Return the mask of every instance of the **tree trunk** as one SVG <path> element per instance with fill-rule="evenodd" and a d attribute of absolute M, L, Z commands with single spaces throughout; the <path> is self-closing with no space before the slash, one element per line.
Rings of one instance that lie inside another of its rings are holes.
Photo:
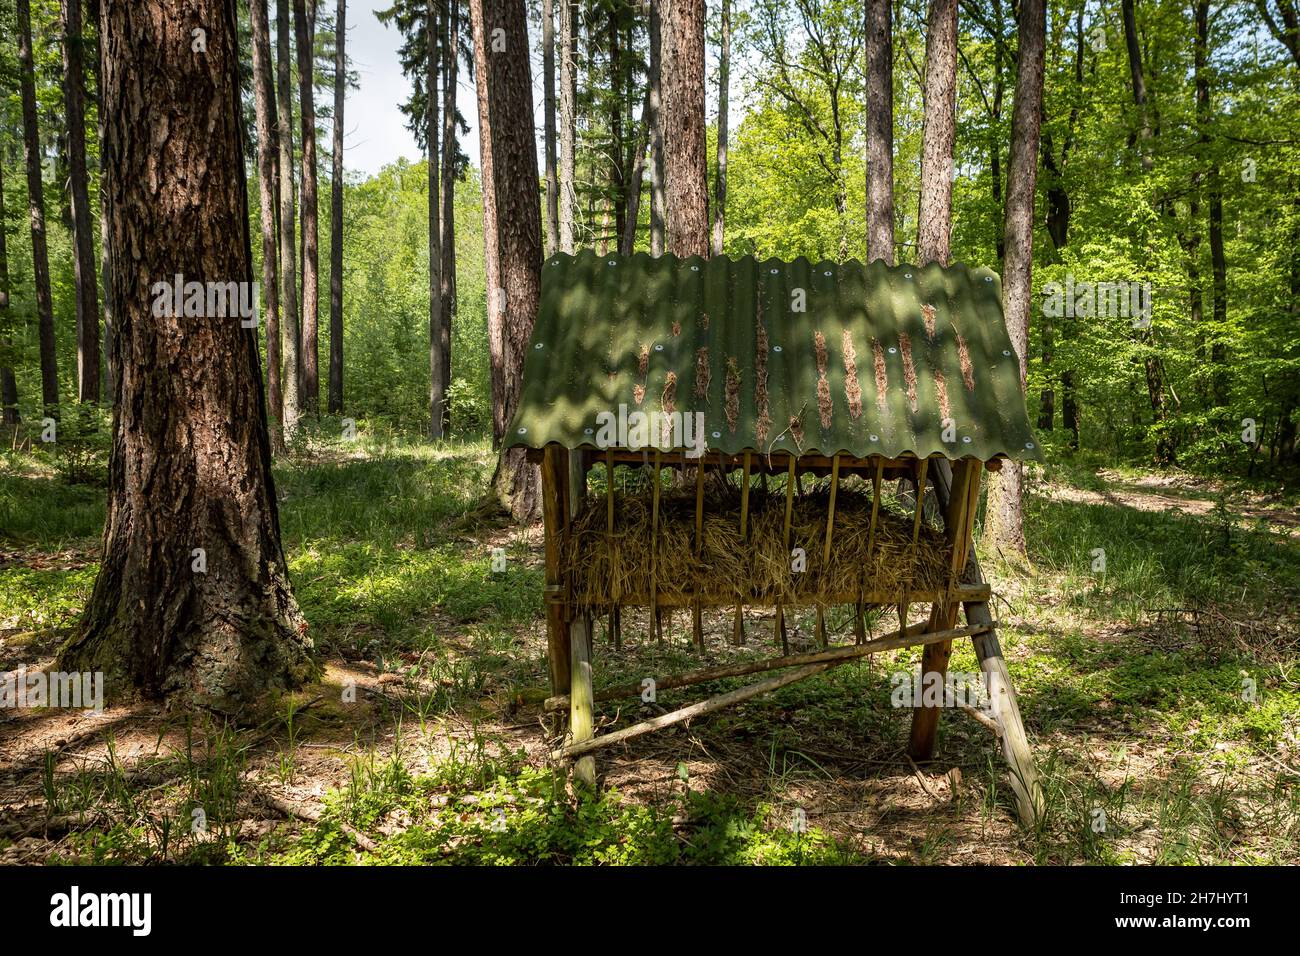
<path fill-rule="evenodd" d="M 646 164 L 645 160 L 651 134 L 651 116 L 650 89 L 648 85 L 643 106 L 639 132 L 633 152 L 633 161 L 631 167 L 630 183 L 627 193 L 627 209 L 625 215 L 625 225 L 620 247 L 620 252 L 624 255 L 632 255 L 635 249 L 636 238 L 639 230 L 640 206 Z"/>
<path fill-rule="evenodd" d="M 1135 13 L 1135 0 L 1121 0 L 1121 12 L 1132 91 L 1133 100 L 1138 112 L 1138 121 L 1139 129 L 1137 137 L 1142 168 L 1149 172 L 1153 167 L 1150 144 L 1153 135 L 1147 103 L 1147 99 Z"/>
<path fill-rule="evenodd" d="M 624 68 L 619 29 L 619 5 L 613 4 L 607 12 L 606 23 L 609 51 L 609 74 L 608 119 L 610 127 L 610 160 L 609 195 L 606 207 L 606 222 L 602 230 L 602 246 L 607 252 L 610 239 L 608 228 L 608 212 L 613 208 L 613 233 L 615 249 L 624 231 L 627 181 L 627 168 L 624 162 L 623 102 L 621 94 L 621 76 Z"/>
<path fill-rule="evenodd" d="M 559 186 L 557 176 L 555 56 L 555 19 L 554 0 L 542 0 L 543 87 L 544 93 L 544 137 L 546 193 L 546 255 L 554 254 L 559 248 Z"/>
<path fill-rule="evenodd" d="M 957 0 L 930 0 L 927 22 L 923 109 L 924 115 L 917 258 L 918 266 L 934 261 L 944 266 L 949 265 L 954 146 L 957 46 Z"/>
<path fill-rule="evenodd" d="M 504 414 L 507 420 L 514 415 L 520 396 L 524 358 L 535 320 L 539 297 L 542 248 L 540 214 L 537 192 L 538 177 L 526 13 L 523 0 L 478 0 L 483 26 L 475 30 L 476 37 L 503 37 L 504 49 L 490 48 L 483 54 L 487 69 L 480 79 L 487 87 L 488 123 L 495 188 L 496 232 L 499 244 L 500 279 L 504 294 L 503 340 L 504 344 Z M 511 512 L 520 521 L 537 516 L 540 504 L 540 477 L 538 468 L 528 463 L 522 448 L 503 451 L 493 480 L 499 496 L 509 501 Z"/>
<path fill-rule="evenodd" d="M 257 160 L 262 249 L 261 283 L 266 303 L 265 319 L 267 386 L 272 449 L 281 454 L 285 449 L 281 420 L 283 403 L 282 390 L 278 273 L 276 259 L 278 253 L 276 211 L 278 199 L 277 168 L 277 119 L 273 87 L 267 0 L 250 0 L 250 19 L 255 108 L 258 143 Z"/>
<path fill-rule="evenodd" d="M 99 403 L 101 381 L 98 295 L 91 212 L 89 204 L 86 159 L 84 106 L 84 67 L 81 0 L 62 0 L 63 40 L 63 88 L 68 138 L 77 350 L 77 388 L 79 401 Z"/>
<path fill-rule="evenodd" d="M 110 223 L 108 200 L 111 190 L 109 179 L 111 164 L 106 136 L 106 122 L 103 112 L 101 99 L 97 114 L 97 129 L 99 180 L 100 273 L 103 292 L 101 297 L 103 326 L 102 365 L 105 393 L 112 396 L 113 382 L 115 372 L 110 359 L 112 352 L 112 339 L 115 325 L 112 310 L 112 298 L 107 292 L 112 282 L 112 271 Z M 101 36 L 96 21 L 95 38 L 95 47 L 92 58 L 92 67 L 97 94 L 102 88 L 100 66 Z M 92 0 L 90 18 L 97 21 L 99 0 Z"/>
<path fill-rule="evenodd" d="M 470 0 L 471 21 L 473 40 L 480 151 L 481 191 L 483 203 L 483 226 L 485 253 L 485 275 L 492 414 L 493 448 L 499 448 L 508 422 L 505 413 L 504 303 L 500 282 L 499 247 L 497 231 L 496 195 L 490 133 L 486 79 L 488 56 L 481 0 Z"/>
<path fill-rule="evenodd" d="M 292 120 L 292 75 L 290 55 L 290 19 L 289 0 L 277 0 L 277 107 L 279 162 L 279 206 L 280 250 L 279 275 L 282 316 L 280 335 L 283 368 L 281 376 L 282 402 L 281 420 L 285 441 L 293 440 L 301 415 L 299 334 L 295 229 L 294 170 Z"/>
<path fill-rule="evenodd" d="M 337 0 L 335 31 L 336 42 L 335 59 L 333 130 L 332 139 L 330 271 L 330 344 L 328 398 L 328 410 L 330 414 L 340 415 L 343 410 L 343 231 L 344 166 L 343 162 L 344 112 L 346 93 L 346 0 Z"/>
<path fill-rule="evenodd" d="M 45 415 L 57 418 L 59 399 L 57 368 L 43 191 L 41 153 L 38 128 L 29 0 L 16 0 L 23 132 L 33 255 L 32 259 L 38 321 L 42 395 Z"/>
<path fill-rule="evenodd" d="M 649 71 L 648 84 L 651 178 L 650 230 L 650 251 L 652 256 L 661 256 L 665 248 L 665 221 L 666 217 L 663 109 L 663 77 L 661 0 L 647 0 L 649 28 Z"/>
<path fill-rule="evenodd" d="M 868 262 L 882 260 L 891 266 L 894 262 L 893 135 L 892 0 L 867 0 L 865 29 L 867 81 L 866 98 L 866 134 L 867 254 Z"/>
<path fill-rule="evenodd" d="M 316 121 L 314 103 L 314 78 L 315 0 L 310 1 L 310 11 L 305 0 L 294 0 L 294 12 L 300 97 L 300 116 L 302 136 L 301 178 L 302 232 L 302 350 L 301 354 L 302 400 L 304 412 L 317 416 L 319 409 L 318 326 L 319 259 L 318 240 L 318 184 L 316 146 Z"/>
<path fill-rule="evenodd" d="M 18 396 L 16 381 L 12 366 L 3 360 L 3 355 L 11 346 L 10 336 L 0 334 L 0 419 L 5 425 L 16 426 L 20 420 L 17 404 Z M 6 231 L 3 227 L 5 220 L 3 172 L 3 162 L 0 160 L 0 312 L 6 312 L 10 304 L 10 281 L 7 250 Z M 2 145 L 0 145 L 0 156 L 4 155 Z"/>
<path fill-rule="evenodd" d="M 455 168 L 458 145 L 455 122 L 456 114 L 455 100 L 458 69 L 458 29 L 459 9 L 457 0 L 446 0 L 447 8 L 444 12 L 443 51 L 443 76 L 442 201 L 440 240 L 442 259 L 440 279 L 441 305 L 440 339 L 442 364 L 442 381 L 447 388 L 451 383 L 451 337 L 456 311 L 456 260 L 454 207 L 456 172 Z M 442 428 L 445 436 L 451 429 L 450 405 L 444 401 Z"/>
<path fill-rule="evenodd" d="M 430 423 L 428 435 L 432 441 L 444 438 L 444 428 L 447 382 L 444 378 L 444 363 L 442 337 L 442 268 L 439 169 L 440 163 L 438 122 L 440 114 L 438 99 L 439 79 L 438 0 L 427 0 L 425 13 L 426 63 L 425 87 L 426 91 L 425 130 L 428 186 L 429 356 L 430 378 Z"/>
<path fill-rule="evenodd" d="M 1032 306 L 1032 249 L 1035 194 L 1044 75 L 1046 17 L 1044 0 L 1021 0 L 1019 8 L 1017 73 L 1012 120 L 1012 137 L 1008 169 L 1005 222 L 1006 254 L 1003 278 L 1003 306 L 1007 328 L 1019 363 L 1020 389 L 1025 392 L 1029 325 Z M 984 539 L 1002 551 L 1025 554 L 1023 523 L 1023 465 L 1017 461 L 1008 461 L 999 472 L 991 473 Z"/>
<path fill-rule="evenodd" d="M 722 0 L 721 17 L 721 36 L 719 70 L 719 108 L 717 126 L 717 167 L 715 189 L 715 204 L 712 239 L 712 255 L 722 256 L 725 236 L 725 211 L 727 192 L 728 109 L 729 91 L 731 22 L 730 0 Z"/>
<path fill-rule="evenodd" d="M 577 80 L 576 66 L 577 22 L 574 7 L 575 0 L 560 0 L 560 142 L 559 171 L 559 247 L 562 252 L 573 254 L 575 250 L 575 221 L 577 202 L 575 187 L 576 159 L 576 124 Z"/>
<path fill-rule="evenodd" d="M 234 5 L 213 0 L 161 0 L 148 4 L 104 0 L 100 15 L 104 38 L 103 97 L 113 158 L 114 301 L 121 324 L 114 341 L 117 368 L 108 507 L 101 568 L 78 632 L 59 655 L 62 670 L 105 672 L 110 698 L 123 696 L 126 688 L 228 713 L 245 712 L 267 688 L 294 686 L 308 675 L 310 642 L 290 587 L 281 543 L 255 331 L 234 318 L 175 316 L 156 308 L 153 283 L 175 275 L 252 284 L 252 269 L 242 146 L 237 29 Z M 197 21 L 207 30 L 205 55 L 191 53 L 191 32 Z"/>
<path fill-rule="evenodd" d="M 665 156 L 665 195 L 673 199 L 666 216 L 665 250 L 679 257 L 709 255 L 709 234 L 705 113 L 704 40 L 705 18 L 704 0 L 672 0 L 663 27 L 661 58 L 663 105 L 662 129 L 665 142 L 672 142 Z"/>

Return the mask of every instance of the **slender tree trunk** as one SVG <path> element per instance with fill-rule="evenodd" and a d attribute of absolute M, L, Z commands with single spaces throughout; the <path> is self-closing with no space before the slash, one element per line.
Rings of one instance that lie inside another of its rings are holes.
<path fill-rule="evenodd" d="M 867 79 L 866 100 L 867 129 L 866 133 L 867 255 L 869 263 L 881 259 L 891 266 L 894 262 L 893 135 L 893 103 L 892 0 L 867 0 L 865 31 Z"/>
<path fill-rule="evenodd" d="M 652 256 L 661 256 L 665 249 L 665 222 L 666 218 L 664 130 L 663 123 L 663 84 L 661 0 L 647 0 L 649 27 L 649 76 L 648 81 L 651 178 L 650 232 L 650 250 Z"/>
<path fill-rule="evenodd" d="M 957 0 L 930 0 L 927 27 L 924 85 L 924 109 L 921 178 L 918 224 L 918 265 L 933 261 L 945 266 L 949 264 L 952 196 L 957 47 Z"/>
<path fill-rule="evenodd" d="M 484 53 L 487 69 L 481 77 L 488 93 L 488 122 L 494 178 L 501 281 L 504 293 L 504 412 L 507 420 L 514 414 L 520 397 L 524 357 L 537 313 L 542 250 L 540 212 L 537 194 L 538 175 L 525 6 L 523 0 L 475 0 L 476 6 L 481 3 L 482 28 L 476 27 L 475 36 L 491 37 L 500 29 L 506 49 L 499 51 L 490 48 Z M 509 501 L 512 514 L 521 521 L 537 516 L 540 504 L 540 477 L 537 467 L 528 463 L 523 448 L 503 450 L 493 482 L 500 496 Z"/>
<path fill-rule="evenodd" d="M 633 152 L 633 161 L 631 165 L 630 183 L 627 195 L 627 210 L 625 216 L 625 225 L 620 247 L 620 252 L 624 255 L 632 255 L 635 249 L 636 238 L 639 230 L 640 206 L 646 165 L 645 160 L 651 132 L 651 109 L 649 85 L 643 106 L 639 132 Z"/>
<path fill-rule="evenodd" d="M 428 182 L 428 227 L 429 313 L 430 419 L 429 436 L 432 441 L 444 438 L 445 405 L 448 383 L 444 377 L 442 268 L 439 170 L 440 162 L 438 125 L 440 113 L 438 100 L 439 78 L 439 57 L 438 0 L 427 0 L 425 14 L 425 32 L 427 47 L 425 83 L 427 99 L 425 114 L 425 130 Z"/>
<path fill-rule="evenodd" d="M 257 162 L 262 250 L 261 286 L 265 299 L 265 321 L 267 380 L 267 397 L 270 421 L 270 438 L 273 451 L 281 454 L 285 449 L 281 422 L 283 402 L 282 392 L 279 299 L 277 262 L 278 246 L 276 217 L 278 200 L 277 169 L 277 120 L 272 69 L 267 0 L 250 0 L 250 19 L 255 108 L 258 143 Z"/>
<path fill-rule="evenodd" d="M 721 39 L 719 55 L 719 109 L 717 125 L 717 138 L 715 200 L 712 240 L 712 255 L 722 256 L 725 236 L 725 211 L 727 192 L 728 110 L 729 94 L 731 22 L 730 0 L 722 0 L 721 15 Z"/>
<path fill-rule="evenodd" d="M 100 14 L 104 39 L 103 100 L 115 168 L 111 202 L 116 270 L 111 292 L 121 323 L 115 341 L 117 376 L 103 561 L 78 632 L 59 656 L 62 670 L 104 671 L 110 699 L 133 687 L 150 697 L 175 697 L 182 706 L 202 706 L 229 713 L 246 713 L 267 688 L 292 686 L 307 676 L 311 643 L 291 590 L 281 543 L 255 331 L 227 317 L 185 317 L 154 313 L 151 285 L 175 274 L 251 284 L 252 268 L 242 147 L 236 7 L 216 0 L 161 0 L 149 4 L 104 0 Z M 205 55 L 191 53 L 191 32 L 197 21 L 207 30 Z"/>
<path fill-rule="evenodd" d="M 108 201 L 111 190 L 110 181 L 111 163 L 106 134 L 106 124 L 101 95 L 97 111 L 97 138 L 99 150 L 99 199 L 100 265 L 103 330 L 102 367 L 106 394 L 112 396 L 115 371 L 110 360 L 113 353 L 112 342 L 115 325 L 112 310 L 112 297 L 108 293 L 112 283 L 111 232 L 111 218 L 109 214 Z M 96 21 L 94 54 L 91 60 L 97 94 L 103 87 L 100 69 L 101 49 L 101 37 L 98 27 L 99 0 L 92 0 L 90 18 Z"/>
<path fill-rule="evenodd" d="M 12 366 L 6 361 L 0 361 L 0 420 L 6 425 L 15 426 L 19 424 L 20 418 L 17 406 L 18 396 L 16 381 Z M 5 224 L 4 188 L 3 177 L 3 161 L 0 159 L 0 314 L 7 312 L 10 305 L 10 282 Z M 0 336 L 0 357 L 11 347 L 10 337 L 6 334 Z M 3 155 L 3 143 L 0 141 L 0 158 Z M 0 320 L 0 325 L 8 324 Z"/>
<path fill-rule="evenodd" d="M 544 135 L 546 194 L 546 255 L 554 254 L 560 248 L 559 205 L 559 186 L 557 174 L 555 55 L 555 19 L 554 0 L 542 0 L 543 87 L 544 93 Z"/>
<path fill-rule="evenodd" d="M 1223 232 L 1223 199 L 1221 173 L 1217 162 L 1210 160 L 1208 172 L 1209 200 L 1209 242 L 1211 255 L 1213 328 L 1210 337 L 1210 396 L 1215 407 L 1227 405 L 1226 347 L 1224 343 L 1227 319 L 1226 262 Z M 1201 142 L 1207 159 L 1213 142 L 1208 131 L 1211 114 L 1211 96 L 1208 70 L 1209 46 L 1209 0 L 1197 0 L 1194 16 L 1196 27 L 1196 62 L 1197 116 L 1202 128 Z M 1201 329 L 1200 316 L 1194 316 L 1194 328 Z M 1200 291 L 1198 287 L 1196 305 L 1201 308 Z M 1190 216 L 1194 221 L 1197 214 L 1194 210 Z"/>
<path fill-rule="evenodd" d="M 1153 160 L 1150 147 L 1153 134 L 1147 101 L 1147 93 L 1144 78 L 1139 40 L 1136 23 L 1135 0 L 1121 0 L 1121 12 L 1132 91 L 1133 100 L 1138 112 L 1139 131 L 1137 137 L 1142 168 L 1149 173 L 1153 167 Z"/>
<path fill-rule="evenodd" d="M 300 388 L 300 365 L 295 224 L 292 85 L 289 0 L 277 0 L 277 108 L 279 161 L 278 166 L 280 252 L 279 269 L 281 320 L 280 331 L 282 367 L 281 379 L 282 399 L 281 420 L 285 441 L 291 440 L 296 432 L 302 412 Z"/>
<path fill-rule="evenodd" d="M 84 60 L 82 44 L 82 13 L 80 0 L 61 0 L 63 28 L 63 88 L 68 138 L 70 195 L 73 241 L 73 257 L 77 350 L 77 387 L 79 402 L 99 403 L 101 381 L 98 293 L 86 164 L 84 103 Z"/>
<path fill-rule="evenodd" d="M 328 394 L 328 410 L 330 414 L 340 415 L 343 410 L 343 234 L 344 167 L 343 162 L 344 114 L 346 94 L 346 0 L 337 0 L 335 32 L 336 37 L 332 150 L 331 190 L 330 281 L 330 348 Z"/>
<path fill-rule="evenodd" d="M 440 335 L 442 355 L 442 380 L 448 388 L 451 383 L 451 333 L 455 321 L 456 301 L 455 191 L 458 145 L 455 122 L 456 114 L 455 100 L 458 70 L 458 44 L 459 8 L 457 0 L 445 0 L 447 8 L 444 12 L 443 57 L 444 98 L 443 103 L 441 249 L 442 257 L 440 288 L 442 298 Z M 451 427 L 450 405 L 443 401 L 443 434 L 449 434 Z"/>
<path fill-rule="evenodd" d="M 609 48 L 609 74 L 608 119 L 610 127 L 610 165 L 609 194 L 602 232 L 602 248 L 607 251 L 610 243 L 608 227 L 609 214 L 612 209 L 614 223 L 613 234 L 615 249 L 624 231 L 627 181 L 627 167 L 624 161 L 623 105 L 621 93 L 621 78 L 623 70 L 623 53 L 620 42 L 619 19 L 619 6 L 613 3 L 607 12 L 606 23 Z"/>
<path fill-rule="evenodd" d="M 316 119 L 314 103 L 314 53 L 316 2 L 310 0 L 310 10 L 305 0 L 294 0 L 295 22 L 301 108 L 300 115 L 302 138 L 302 268 L 303 272 L 301 376 L 303 411 L 316 416 L 319 410 L 318 323 L 319 319 L 318 179 L 316 145 Z"/>
<path fill-rule="evenodd" d="M 489 123 L 487 87 L 488 51 L 484 27 L 482 0 L 470 0 L 474 56 L 480 151 L 481 189 L 483 204 L 483 222 L 490 382 L 491 386 L 493 447 L 499 449 L 508 420 L 505 413 L 506 405 L 504 338 L 504 294 L 500 287 L 499 244 L 497 234 L 496 192 Z"/>
<path fill-rule="evenodd" d="M 666 251 L 679 257 L 709 255 L 709 231 L 705 118 L 704 43 L 705 14 L 703 0 L 672 0 L 663 28 L 662 46 L 663 100 L 662 126 L 664 138 L 672 144 L 665 157 L 665 193 L 673 199 L 666 219 Z"/>
<path fill-rule="evenodd" d="M 16 0 L 23 133 L 33 254 L 32 258 L 38 320 L 42 394 L 45 415 L 57 418 L 59 399 L 56 355 L 43 191 L 41 154 L 38 127 L 29 0 Z"/>
<path fill-rule="evenodd" d="M 1021 393 L 1025 392 L 1029 325 L 1032 305 L 1032 249 L 1035 196 L 1044 75 L 1046 17 L 1044 0 L 1019 0 L 1017 73 L 1012 120 L 1012 137 L 1009 161 L 1005 220 L 1006 254 L 1003 281 L 1003 308 L 1008 332 L 1018 359 Z M 985 540 L 1006 553 L 1025 554 L 1023 523 L 1023 465 L 1018 461 L 1007 461 L 999 472 L 991 473 L 986 521 L 984 531 Z"/>
<path fill-rule="evenodd" d="M 575 250 L 575 223 L 577 200 L 575 188 L 576 160 L 576 131 L 577 75 L 576 69 L 577 21 L 574 8 L 575 0 L 560 0 L 559 28 L 560 36 L 560 145 L 559 168 L 559 248 L 563 252 L 572 254 Z"/>

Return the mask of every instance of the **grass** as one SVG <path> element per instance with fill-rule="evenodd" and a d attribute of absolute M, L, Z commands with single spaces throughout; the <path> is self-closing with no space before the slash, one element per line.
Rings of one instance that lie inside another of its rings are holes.
<path fill-rule="evenodd" d="M 914 649 L 847 666 L 601 759 L 607 785 L 599 795 L 569 793 L 532 709 L 520 710 L 514 690 L 545 683 L 540 539 L 535 529 L 516 529 L 484 504 L 493 459 L 486 444 L 434 445 L 390 440 L 370 447 L 318 447 L 276 466 L 281 521 L 294 587 L 320 654 L 348 673 L 387 681 L 358 708 L 339 703 L 339 676 L 280 701 L 278 720 L 253 729 L 160 715 L 144 731 L 125 717 L 76 745 L 34 744 L 15 764 L 38 806 L 51 862 L 562 864 L 820 864 L 981 862 L 1128 863 L 1300 863 L 1300 690 L 1294 604 L 1300 593 L 1300 538 L 1243 514 L 1231 489 L 1214 491 L 1215 507 L 1186 513 L 1041 493 L 1046 487 L 1112 494 L 1140 476 L 1061 465 L 1038 477 L 1027 510 L 1028 566 L 987 562 L 999 598 L 1002 638 L 1043 775 L 1048 813 L 1034 830 L 1015 827 L 1004 765 L 988 733 L 962 714 L 944 715 L 938 763 L 925 778 L 946 800 L 926 793 L 902 758 L 908 719 L 889 704 L 892 679 L 920 663 Z M 0 477 L 0 667 L 35 662 L 76 620 L 93 583 L 103 515 L 102 488 L 75 483 L 46 457 L 6 453 Z M 615 655 L 598 627 L 597 684 L 619 683 L 700 663 L 680 636 L 661 649 L 645 636 L 645 619 L 628 615 L 624 635 L 638 648 Z M 258 802 L 268 788 L 312 802 L 317 821 L 285 821 Z M 636 701 L 602 711 L 617 724 L 637 719 Z M 950 668 L 977 671 L 969 645 L 958 644 Z M 770 636 L 769 620 L 751 622 L 751 654 Z M 659 709 L 694 699 L 690 691 L 665 691 Z M 812 633 L 811 613 L 790 615 L 799 634 Z M 831 629 L 848 630 L 847 618 L 830 608 Z M 375 851 L 359 850 L 356 833 L 376 842 Z M 886 613 L 873 622 L 877 632 L 894 626 Z M 0 831 L 0 855 L 18 844 Z"/>

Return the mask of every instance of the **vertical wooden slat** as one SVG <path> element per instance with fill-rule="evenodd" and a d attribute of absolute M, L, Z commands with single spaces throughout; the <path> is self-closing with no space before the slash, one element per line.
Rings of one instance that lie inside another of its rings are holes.
<path fill-rule="evenodd" d="M 615 554 L 615 468 L 612 448 L 606 452 L 607 520 L 608 548 L 611 555 Z M 620 594 L 616 587 L 612 594 L 612 601 L 609 611 L 607 629 L 616 650 L 621 650 Z"/>
<path fill-rule="evenodd" d="M 704 512 L 703 508 L 704 500 L 704 462 L 702 457 L 696 470 L 695 534 L 695 545 L 694 553 L 697 564 L 701 556 Z M 696 575 L 696 599 L 693 605 L 692 621 L 694 642 L 699 650 L 704 651 L 704 642 L 701 607 L 698 597 L 698 584 L 699 576 Z"/>
<path fill-rule="evenodd" d="M 742 546 L 747 544 L 747 528 L 750 492 L 751 466 L 751 450 L 746 450 L 743 456 L 740 523 L 740 534 Z M 737 603 L 734 622 L 732 643 L 737 646 L 744 645 L 743 601 Z M 747 581 L 741 584 L 746 585 Z"/>
<path fill-rule="evenodd" d="M 651 550 L 651 596 L 652 606 L 651 611 L 657 644 L 663 645 L 662 617 L 657 598 L 657 559 L 659 539 L 659 509 L 661 494 L 661 452 L 656 448 L 654 456 L 654 469 L 652 495 Z"/>
<path fill-rule="evenodd" d="M 554 694 L 567 692 L 569 681 L 570 636 L 568 622 L 568 604 L 562 568 L 562 549 L 564 541 L 564 507 L 562 478 L 567 450 L 551 444 L 544 449 L 541 469 L 545 559 L 546 615 L 548 634 L 548 661 L 551 683 Z"/>
<path fill-rule="evenodd" d="M 923 514 L 925 488 L 927 479 L 928 459 L 920 459 L 918 468 L 917 491 L 915 498 L 915 505 L 912 535 L 904 581 L 904 590 L 899 608 L 900 628 L 905 630 L 907 626 L 907 616 L 915 570 L 916 554 Z"/>
<path fill-rule="evenodd" d="M 790 549 L 790 539 L 794 490 L 796 483 L 796 460 L 794 455 L 790 453 L 788 466 L 786 488 L 786 499 L 783 536 L 785 557 L 789 561 Z M 783 655 L 789 655 L 788 639 L 785 626 L 783 605 L 778 601 L 774 620 L 776 635 L 781 644 Z"/>
<path fill-rule="evenodd" d="M 840 456 L 837 452 L 832 459 L 832 468 L 826 530 L 822 560 L 822 572 L 823 590 L 830 559 L 834 526 L 834 518 L 839 480 Z M 823 647 L 827 647 L 827 638 L 825 626 L 823 603 L 819 600 L 816 610 L 816 626 L 819 643 Z"/>

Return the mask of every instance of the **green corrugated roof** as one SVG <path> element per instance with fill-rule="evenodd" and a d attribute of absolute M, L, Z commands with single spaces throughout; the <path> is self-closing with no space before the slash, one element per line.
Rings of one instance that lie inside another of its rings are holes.
<path fill-rule="evenodd" d="M 600 413 L 703 412 L 707 448 L 732 454 L 743 450 L 927 456 L 1039 458 L 1039 452 L 1019 388 L 1018 365 L 1004 324 L 999 276 L 982 268 L 845 263 L 661 256 L 603 256 L 584 250 L 576 255 L 554 255 L 543 264 L 539 313 L 526 359 L 521 402 L 505 436 L 509 444 L 539 448 L 547 444 L 599 447 Z M 656 431 L 645 444 L 667 450 L 674 444 Z"/>

